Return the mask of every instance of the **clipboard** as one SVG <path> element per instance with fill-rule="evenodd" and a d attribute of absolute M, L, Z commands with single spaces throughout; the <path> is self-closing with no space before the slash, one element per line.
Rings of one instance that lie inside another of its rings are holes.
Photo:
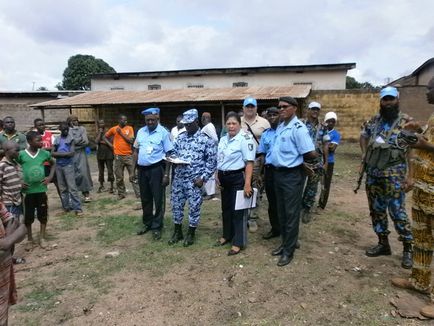
<path fill-rule="evenodd" d="M 253 193 L 251 197 L 249 198 L 244 196 L 244 191 L 242 190 L 237 191 L 236 193 L 235 210 L 239 210 L 248 209 L 256 207 L 256 202 L 257 198 L 258 190 L 257 188 L 253 188 Z"/>

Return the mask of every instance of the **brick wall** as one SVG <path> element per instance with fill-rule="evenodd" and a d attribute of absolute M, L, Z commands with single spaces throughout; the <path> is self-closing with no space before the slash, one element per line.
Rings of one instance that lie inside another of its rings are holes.
<path fill-rule="evenodd" d="M 341 134 L 343 140 L 355 141 L 359 139 L 361 124 L 379 111 L 379 103 L 378 92 L 363 90 L 337 90 L 335 91 L 312 91 L 305 102 L 307 106 L 309 102 L 314 101 L 320 102 L 322 106 L 320 119 L 323 119 L 325 114 L 330 111 L 334 111 L 338 117 L 336 128 Z"/>

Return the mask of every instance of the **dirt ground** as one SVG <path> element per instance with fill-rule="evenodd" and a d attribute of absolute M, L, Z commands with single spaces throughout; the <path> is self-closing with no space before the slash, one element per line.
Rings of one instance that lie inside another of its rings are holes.
<path fill-rule="evenodd" d="M 10 308 L 10 325 L 289 325 L 428 325 L 426 321 L 401 318 L 390 302 L 407 294 L 390 286 L 390 278 L 395 275 L 408 276 L 409 271 L 402 269 L 400 263 L 402 248 L 391 225 L 392 257 L 367 258 L 363 253 L 366 248 L 376 243 L 376 238 L 371 228 L 366 197 L 363 188 L 357 195 L 352 192 L 357 177 L 358 151 L 357 145 L 347 144 L 338 149 L 332 193 L 327 208 L 318 212 L 311 223 L 301 225 L 301 248 L 290 265 L 280 268 L 276 266 L 277 259 L 269 254 L 279 243 L 278 239 L 264 241 L 261 236 L 269 229 L 265 201 L 261 208 L 260 228 L 257 233 L 249 234 L 249 245 L 240 255 L 230 257 L 226 255 L 228 248 L 217 248 L 212 245 L 221 233 L 220 201 L 206 201 L 203 206 L 202 217 L 196 244 L 188 248 L 166 245 L 172 231 L 170 206 L 167 202 L 165 228 L 162 241 L 153 241 L 150 234 L 138 237 L 135 233 L 140 224 L 140 211 L 134 210 L 136 203 L 132 190 L 122 202 L 106 192 L 101 194 L 93 193 L 93 202 L 84 206 L 85 216 L 81 218 L 62 213 L 57 194 L 50 188 L 49 249 L 35 247 L 27 252 L 25 241 L 16 248 L 17 255 L 25 257 L 28 262 L 15 266 L 20 303 Z M 119 256 L 106 259 L 106 253 L 118 250 Z"/>

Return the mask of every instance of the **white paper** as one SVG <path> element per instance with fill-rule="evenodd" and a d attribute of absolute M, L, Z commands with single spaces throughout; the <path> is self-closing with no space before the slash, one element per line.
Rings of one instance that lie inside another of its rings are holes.
<path fill-rule="evenodd" d="M 166 157 L 163 159 L 171 163 L 176 164 L 190 164 L 190 162 L 182 160 L 182 159 L 174 157 Z"/>
<path fill-rule="evenodd" d="M 244 191 L 242 190 L 237 191 L 236 194 L 235 210 L 249 209 L 252 208 L 256 207 L 256 202 L 258 190 L 257 188 L 253 188 L 253 195 L 249 198 L 244 196 Z"/>

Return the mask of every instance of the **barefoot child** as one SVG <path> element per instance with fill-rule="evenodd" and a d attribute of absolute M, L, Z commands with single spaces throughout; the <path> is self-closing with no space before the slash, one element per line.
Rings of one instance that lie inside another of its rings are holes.
<path fill-rule="evenodd" d="M 22 167 L 24 183 L 23 190 L 24 196 L 24 218 L 27 229 L 29 242 L 33 242 L 32 230 L 32 226 L 35 216 L 35 211 L 40 224 L 40 233 L 39 244 L 44 249 L 46 245 L 46 229 L 48 217 L 48 209 L 47 186 L 52 180 L 55 170 L 55 162 L 50 153 L 42 148 L 42 139 L 40 134 L 35 131 L 29 131 L 26 136 L 29 147 L 27 149 L 20 151 L 17 161 Z M 45 170 L 44 163 L 49 162 L 51 169 L 49 176 L 45 178 Z"/>
<path fill-rule="evenodd" d="M 12 305 L 16 303 L 16 291 L 14 274 L 11 251 L 15 243 L 21 242 L 24 238 L 26 233 L 26 229 L 17 219 L 13 218 L 12 214 L 7 211 L 4 204 L 0 200 L 0 216 L 1 220 L 0 225 L 0 325 L 8 325 L 8 311 L 9 305 Z"/>

